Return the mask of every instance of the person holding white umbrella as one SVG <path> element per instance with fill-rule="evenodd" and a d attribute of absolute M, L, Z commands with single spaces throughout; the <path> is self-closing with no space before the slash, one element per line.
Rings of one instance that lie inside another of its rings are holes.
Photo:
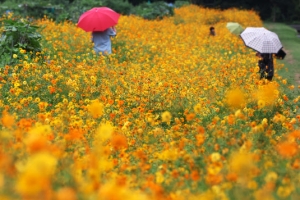
<path fill-rule="evenodd" d="M 271 82 L 274 75 L 274 67 L 272 54 L 262 54 L 258 52 L 255 54 L 261 59 L 258 61 L 258 65 L 260 69 L 259 71 L 260 75 L 260 79 L 265 78 Z"/>
<path fill-rule="evenodd" d="M 260 58 L 259 65 L 261 74 L 261 78 L 265 77 L 267 79 L 271 81 L 274 75 L 274 73 L 273 54 L 277 54 L 283 47 L 276 33 L 272 32 L 268 30 L 263 27 L 247 27 L 240 35 L 246 46 L 253 49 L 258 52 L 257 54 Z"/>

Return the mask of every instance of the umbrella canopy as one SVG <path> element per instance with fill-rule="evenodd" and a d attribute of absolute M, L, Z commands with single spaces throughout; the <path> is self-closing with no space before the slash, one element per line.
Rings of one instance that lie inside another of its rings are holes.
<path fill-rule="evenodd" d="M 243 33 L 244 28 L 238 23 L 236 22 L 228 22 L 226 26 L 229 31 L 234 34 L 239 35 L 242 31 Z"/>
<path fill-rule="evenodd" d="M 120 16 L 120 14 L 111 9 L 107 7 L 96 7 L 89 10 L 81 15 L 78 21 L 77 26 L 81 28 L 85 31 L 87 32 L 94 31 L 103 31 L 112 26 L 116 25 Z"/>
<path fill-rule="evenodd" d="M 276 33 L 272 32 L 268 30 L 263 27 L 247 27 L 240 35 L 246 46 L 251 48 L 261 53 L 278 53 L 278 52 L 282 47 L 282 45 Z"/>

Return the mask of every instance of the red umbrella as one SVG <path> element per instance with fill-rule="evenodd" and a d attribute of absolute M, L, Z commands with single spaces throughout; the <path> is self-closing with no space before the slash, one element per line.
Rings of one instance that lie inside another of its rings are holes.
<path fill-rule="evenodd" d="M 111 9 L 107 7 L 96 7 L 89 10 L 81 15 L 78 21 L 77 26 L 81 28 L 87 32 L 94 31 L 103 31 L 112 26 L 116 25 L 120 16 L 120 14 Z"/>

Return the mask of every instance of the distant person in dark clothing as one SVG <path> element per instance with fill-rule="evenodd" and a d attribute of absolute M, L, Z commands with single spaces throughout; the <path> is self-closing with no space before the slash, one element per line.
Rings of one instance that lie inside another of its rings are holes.
<path fill-rule="evenodd" d="M 270 81 L 271 81 L 274 75 L 274 69 L 273 58 L 272 54 L 266 53 L 262 54 L 258 52 L 255 54 L 261 59 L 258 62 L 260 77 L 260 79 L 265 78 Z"/>
<path fill-rule="evenodd" d="M 209 31 L 210 29 L 210 34 L 211 36 L 215 36 L 216 35 L 215 30 L 215 28 L 214 27 L 210 27 Z"/>

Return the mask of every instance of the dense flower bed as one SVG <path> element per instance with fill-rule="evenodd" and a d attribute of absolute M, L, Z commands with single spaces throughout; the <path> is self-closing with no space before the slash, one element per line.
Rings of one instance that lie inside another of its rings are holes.
<path fill-rule="evenodd" d="M 14 59 L 19 59 L 21 64 L 1 69 L 1 94 L 0 107 L 1 111 L 0 152 L 0 197 L 10 199 L 105 199 L 109 200 L 124 199 L 128 200 L 157 199 L 256 199 L 299 198 L 300 165 L 299 142 L 300 135 L 298 110 L 299 86 L 290 85 L 276 73 L 273 82 L 259 80 L 257 61 L 254 50 L 246 48 L 239 36 L 230 33 L 226 28 L 226 22 L 235 21 L 244 26 L 263 26 L 256 12 L 235 9 L 225 10 L 207 9 L 195 6 L 187 6 L 175 10 L 175 16 L 158 21 L 149 21 L 133 16 L 122 16 L 117 26 L 118 34 L 112 41 L 114 53 L 106 57 L 98 57 L 92 50 L 91 35 L 83 31 L 70 22 L 56 23 L 46 18 L 35 22 L 41 28 L 43 51 L 33 59 L 21 48 L 20 53 L 13 55 Z M 209 36 L 209 28 L 212 24 L 216 30 L 216 37 Z M 284 67 L 275 61 L 275 69 Z"/>

